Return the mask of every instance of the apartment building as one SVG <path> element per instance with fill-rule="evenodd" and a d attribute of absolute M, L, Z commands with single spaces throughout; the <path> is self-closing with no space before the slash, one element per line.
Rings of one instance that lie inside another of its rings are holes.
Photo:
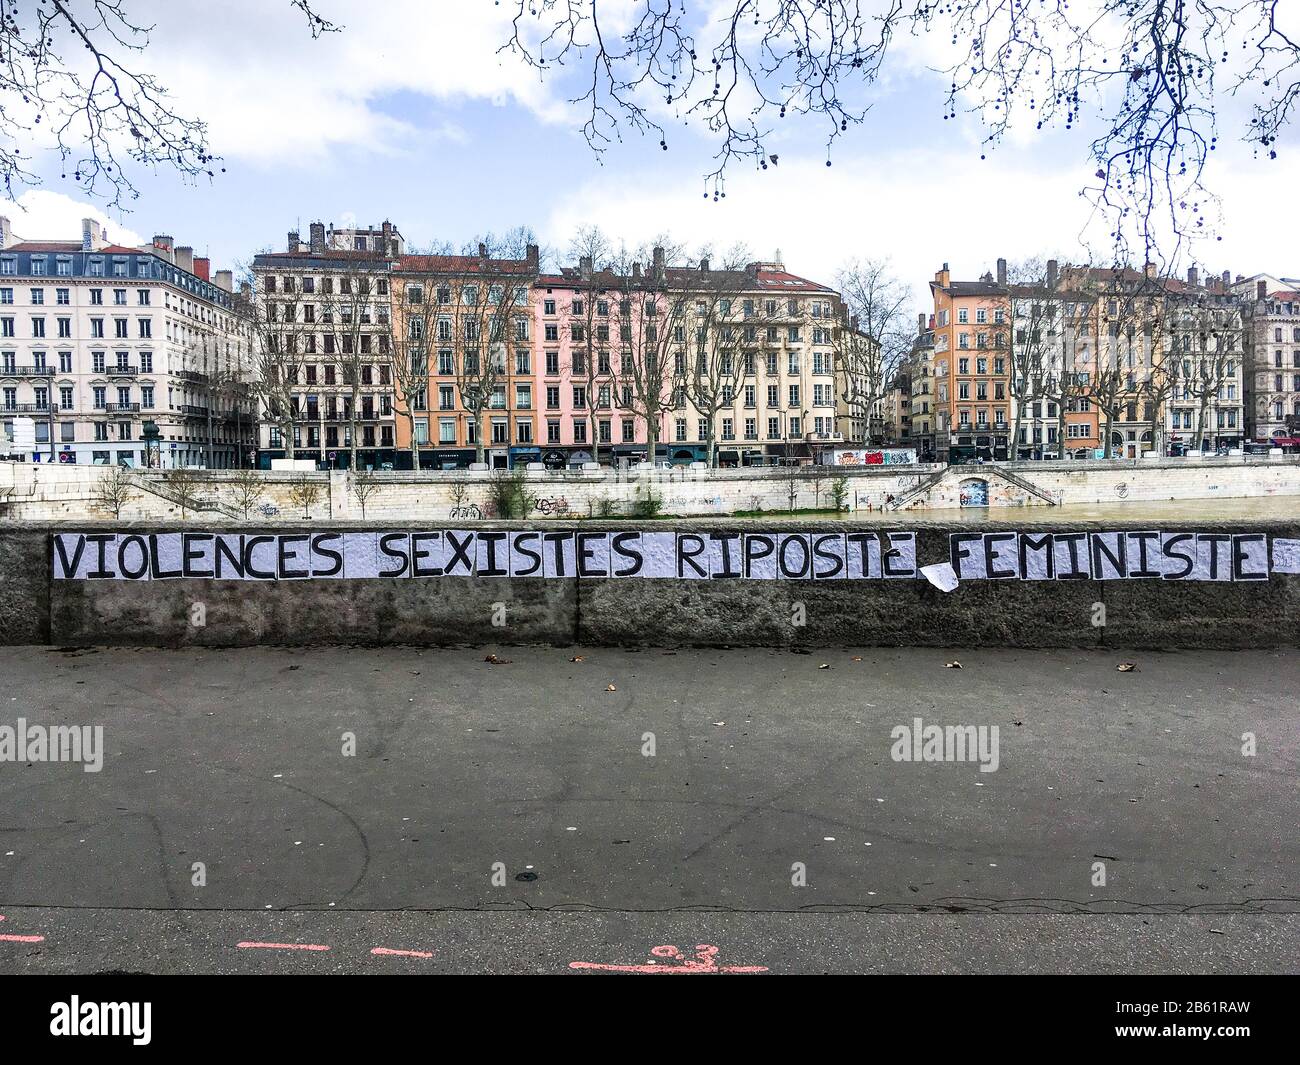
<path fill-rule="evenodd" d="M 256 255 L 253 266 L 256 295 L 253 321 L 259 347 L 257 358 L 264 393 L 259 464 L 266 469 L 273 458 L 308 458 L 328 467 L 393 468 L 399 461 L 394 401 L 392 271 L 404 252 L 404 238 L 392 223 L 363 228 L 335 228 L 316 221 L 309 226 L 309 240 L 303 242 L 298 231 L 289 231 L 284 251 Z"/>
<path fill-rule="evenodd" d="M 1097 410 L 1089 395 L 1093 356 L 1096 350 L 1095 300 L 1087 292 L 1063 283 L 1056 260 L 1048 260 L 1044 275 L 1032 283 L 1007 285 L 1011 317 L 1010 343 L 1013 438 L 1012 456 L 1019 459 L 1091 458 L 1100 444 Z"/>
<path fill-rule="evenodd" d="M 716 268 L 706 260 L 692 267 L 667 265 L 662 248 L 655 248 L 650 261 L 597 270 L 589 260 L 538 278 L 534 290 L 543 445 L 548 463 L 642 461 L 648 456 L 646 410 L 657 406 L 656 461 L 708 461 L 711 448 L 718 464 L 735 465 L 811 457 L 814 447 L 839 440 L 834 356 L 839 307 L 835 291 L 787 271 L 782 262 L 756 262 L 733 268 Z M 636 397 L 655 358 L 664 359 L 662 370 L 651 370 L 666 399 L 650 406 Z"/>
<path fill-rule="evenodd" d="M 477 255 L 400 255 L 393 264 L 393 308 L 395 333 L 408 361 L 424 371 L 399 388 L 398 407 L 414 416 L 398 422 L 398 448 L 410 453 L 413 434 L 421 468 L 463 468 L 480 461 L 497 470 L 542 461 L 537 426 L 539 386 L 535 356 L 532 292 L 539 270 L 539 248 L 529 244 L 523 258 L 490 257 L 481 243 Z"/>
<path fill-rule="evenodd" d="M 1270 289 L 1270 281 L 1257 279 L 1253 302 L 1248 306 L 1249 318 L 1247 329 L 1248 367 L 1245 376 L 1247 434 L 1250 439 L 1290 444 L 1300 438 L 1300 286 Z"/>
<path fill-rule="evenodd" d="M 1009 337 L 1009 304 L 1006 260 L 998 259 L 996 276 L 988 272 L 977 281 L 953 281 L 946 262 L 932 281 L 936 432 L 949 434 L 949 461 L 959 462 L 971 459 L 1006 460 L 1010 455 L 1011 412 Z"/>
<path fill-rule="evenodd" d="M 250 389 L 250 335 L 245 298 L 234 292 L 231 271 L 211 272 L 209 260 L 161 235 L 139 248 L 111 244 L 98 221 L 83 219 L 81 240 L 23 240 L 14 236 L 8 219 L 0 218 L 0 410 L 6 435 L 13 439 L 14 418 L 32 418 L 38 446 L 31 461 L 172 468 L 185 466 L 236 467 L 247 463 L 256 442 L 256 412 Z"/>
<path fill-rule="evenodd" d="M 691 343 L 674 352 L 676 377 L 688 379 L 687 403 L 674 403 L 670 441 L 675 461 L 684 461 L 689 450 L 703 460 L 711 421 L 718 447 L 718 462 L 730 465 L 779 460 L 800 461 L 810 459 L 817 448 L 841 441 L 835 358 L 842 322 L 840 297 L 832 288 L 789 272 L 781 261 L 753 262 L 740 269 L 717 271 L 707 261 L 694 268 L 667 268 L 669 291 L 687 302 L 687 321 L 674 327 L 678 344 Z M 724 391 L 735 385 L 716 413 L 708 417 L 691 402 L 689 382 L 703 363 L 720 360 L 724 372 L 735 350 L 735 379 L 724 384 Z M 712 353 L 702 360 L 701 351 Z"/>
<path fill-rule="evenodd" d="M 916 447 L 921 461 L 946 461 L 948 449 L 947 435 L 937 433 L 937 398 L 934 362 L 934 343 L 933 316 L 921 311 L 918 315 L 917 332 L 907 359 L 907 368 L 911 390 L 911 444 Z"/>
<path fill-rule="evenodd" d="M 1240 448 L 1247 435 L 1245 384 L 1248 345 L 1249 303 L 1234 290 L 1231 272 L 1202 281 L 1195 266 L 1188 270 L 1187 281 L 1170 280 L 1165 282 L 1167 294 L 1164 305 L 1164 357 L 1167 363 L 1160 376 L 1168 380 L 1168 400 L 1163 409 L 1163 432 L 1156 435 L 1158 448 L 1162 435 L 1173 448 L 1208 450 Z"/>

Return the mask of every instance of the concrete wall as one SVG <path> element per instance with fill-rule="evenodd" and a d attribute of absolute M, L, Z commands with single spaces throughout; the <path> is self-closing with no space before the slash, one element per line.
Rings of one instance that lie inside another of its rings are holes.
<path fill-rule="evenodd" d="M 923 580 L 813 581 L 687 581 L 644 579 L 443 578 L 251 582 L 180 579 L 152 582 L 51 580 L 51 532 L 104 530 L 104 525 L 72 522 L 43 527 L 0 523 L 0 643 L 242 646 L 260 644 L 534 644 L 762 646 L 951 646 L 1216 648 L 1300 647 L 1300 576 L 1274 574 L 1268 582 L 1218 583 L 1148 580 L 1101 582 L 964 581 L 955 592 L 944 594 Z M 948 560 L 948 534 L 971 529 L 968 524 L 905 517 L 893 528 L 917 532 L 919 564 Z M 1148 522 L 1065 522 L 1053 519 L 1054 507 L 1020 511 L 1004 528 L 1083 530 L 1152 528 Z M 1300 517 L 1244 524 L 1206 521 L 1160 523 L 1167 530 L 1261 532 L 1300 538 Z M 718 521 L 648 523 L 588 522 L 583 529 L 621 531 L 650 524 L 664 531 L 754 531 L 759 524 Z M 302 525 L 249 525 L 211 521 L 204 531 L 301 531 Z M 195 529 L 195 523 L 128 523 L 115 530 L 145 533 Z M 818 524 L 818 529 L 857 531 L 882 528 L 849 521 Z M 506 625 L 492 625 L 497 603 L 504 606 Z M 1104 605 L 1106 625 L 1093 626 L 1097 603 Z M 203 609 L 204 625 L 192 624 L 196 603 Z M 492 528 L 522 528 L 525 523 L 489 523 Z"/>
<path fill-rule="evenodd" d="M 789 511 L 792 484 L 798 509 L 828 508 L 830 481 L 841 474 L 847 480 L 849 507 L 855 511 L 877 510 L 923 486 L 908 509 L 958 509 L 961 481 L 972 478 L 988 480 L 992 507 L 1025 507 L 1195 499 L 1300 497 L 1300 458 L 1245 461 L 1241 458 L 1077 463 L 1018 463 L 978 467 L 911 466 L 856 469 L 801 468 L 793 479 L 784 469 L 676 470 L 667 475 L 620 476 L 611 472 L 526 474 L 527 492 L 538 502 L 533 517 L 538 520 L 629 514 L 639 486 L 650 485 L 666 515 L 711 517 L 758 509 L 776 515 Z M 364 518 L 371 520 L 474 520 L 493 517 L 490 473 L 400 473 L 376 474 L 376 489 L 366 503 Z M 108 472 L 106 467 L 40 466 L 0 463 L 0 516 L 36 521 L 109 518 L 94 509 L 96 483 Z M 319 488 L 319 496 L 309 509 L 311 520 L 362 519 L 362 508 L 346 471 L 304 475 Z M 124 520 L 172 520 L 181 518 L 180 508 L 165 495 L 165 480 L 153 473 L 140 473 L 141 489 L 133 492 L 121 515 Z M 192 521 L 239 517 L 237 481 L 231 473 L 214 471 L 199 475 L 205 508 L 189 514 Z M 304 512 L 292 493 L 302 474 L 264 473 L 261 503 L 273 509 L 253 519 L 299 520 Z M 1002 469 L 1022 485 L 1002 478 Z"/>

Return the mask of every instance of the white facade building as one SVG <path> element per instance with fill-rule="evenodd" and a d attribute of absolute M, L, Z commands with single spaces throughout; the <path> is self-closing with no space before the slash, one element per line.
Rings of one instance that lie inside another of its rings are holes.
<path fill-rule="evenodd" d="M 0 420 L 11 437 L 14 418 L 29 417 L 36 421 L 37 449 L 29 461 L 86 464 L 231 467 L 247 463 L 256 437 L 255 409 L 248 397 L 248 333 L 229 270 L 209 276 L 210 263 L 163 235 L 141 248 L 111 245 L 98 221 L 84 219 L 80 241 L 24 241 L 13 236 L 8 219 L 0 218 Z M 157 427 L 157 442 L 151 449 L 144 436 L 148 422 Z"/>

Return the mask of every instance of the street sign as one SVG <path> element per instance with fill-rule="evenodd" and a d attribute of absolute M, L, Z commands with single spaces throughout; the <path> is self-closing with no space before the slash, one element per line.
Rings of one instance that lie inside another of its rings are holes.
<path fill-rule="evenodd" d="M 13 447 L 16 452 L 36 452 L 35 423 L 33 419 L 25 417 L 16 417 L 13 421 Z"/>

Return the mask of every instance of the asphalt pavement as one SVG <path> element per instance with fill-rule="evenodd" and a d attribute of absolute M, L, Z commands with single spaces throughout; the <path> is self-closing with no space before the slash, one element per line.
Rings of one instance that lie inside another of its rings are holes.
<path fill-rule="evenodd" d="M 1 648 L 0 662 L 0 972 L 235 972 L 239 971 L 638 972 L 1300 972 L 1299 655 L 1293 652 L 1035 652 L 978 650 L 626 651 L 593 648 L 124 650 Z M 103 765 L 4 760 L 4 727 L 56 725 L 103 726 Z M 984 731 L 962 760 L 912 760 L 932 724 Z"/>

